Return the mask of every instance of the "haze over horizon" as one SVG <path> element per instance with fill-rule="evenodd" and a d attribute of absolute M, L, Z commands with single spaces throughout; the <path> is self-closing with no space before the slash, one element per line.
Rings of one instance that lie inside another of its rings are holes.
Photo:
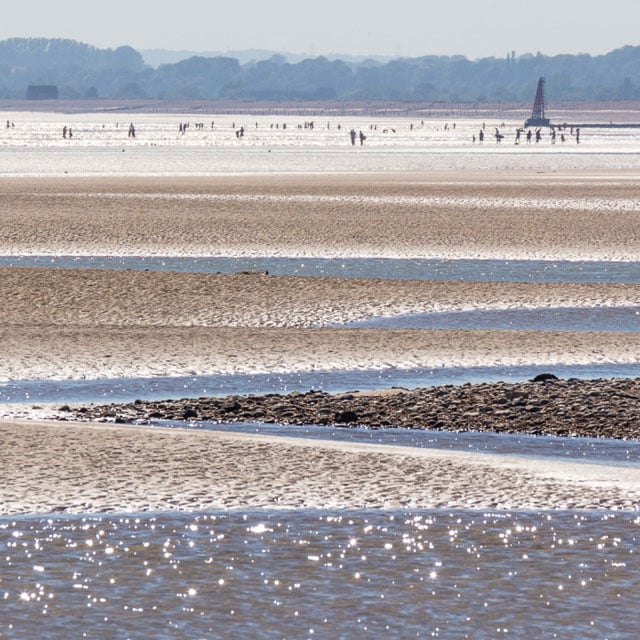
<path fill-rule="evenodd" d="M 540 52 L 547 55 L 587 53 L 596 56 L 627 45 L 640 45 L 636 26 L 640 20 L 640 4 L 635 0 L 609 0 L 605 7 L 594 0 L 536 0 L 534 5 L 528 0 L 449 0 L 445 3 L 431 0 L 397 0 L 391 4 L 378 0 L 325 0 L 321 5 L 315 0 L 240 0 L 219 6 L 206 0 L 183 0 L 179 3 L 158 4 L 153 0 L 57 0 L 54 4 L 43 0 L 24 0 L 11 7 L 10 18 L 0 23 L 0 40 L 16 37 L 69 38 L 101 48 L 115 48 L 126 44 L 138 50 L 158 49 L 198 51 L 235 51 L 249 49 L 262 49 L 308 55 L 387 56 L 463 55 L 469 58 L 502 57 L 514 50 L 517 55 Z"/>

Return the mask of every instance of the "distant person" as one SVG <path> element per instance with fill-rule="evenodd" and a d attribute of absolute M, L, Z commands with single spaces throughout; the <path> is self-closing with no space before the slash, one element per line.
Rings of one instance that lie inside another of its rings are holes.
<path fill-rule="evenodd" d="M 527 143 L 531 143 L 532 135 L 532 131 L 529 129 L 526 136 Z"/>
<path fill-rule="evenodd" d="M 518 128 L 516 130 L 515 140 L 515 144 L 518 145 L 520 141 L 522 129 Z"/>
<path fill-rule="evenodd" d="M 350 137 L 352 146 L 353 145 L 355 145 L 356 137 L 357 135 L 355 129 L 351 129 L 350 132 Z"/>
<path fill-rule="evenodd" d="M 363 130 L 360 130 L 359 135 L 360 144 L 361 146 L 363 145 L 365 140 L 366 140 L 366 137 L 362 131 Z"/>
<path fill-rule="evenodd" d="M 576 128 L 575 137 L 576 135 L 576 143 L 579 144 L 580 142 L 580 129 L 578 128 Z"/>
<path fill-rule="evenodd" d="M 130 123 L 128 131 L 128 137 L 131 138 L 135 138 L 136 133 L 135 130 L 133 123 Z"/>
<path fill-rule="evenodd" d="M 73 137 L 73 133 L 71 127 L 69 127 L 68 132 L 68 137 L 71 138 Z"/>
<path fill-rule="evenodd" d="M 552 129 L 551 134 L 551 143 L 554 144 L 556 143 L 556 133 L 555 129 Z"/>
<path fill-rule="evenodd" d="M 535 132 L 535 142 L 538 143 L 540 142 L 542 138 L 541 130 L 539 127 Z"/>
<path fill-rule="evenodd" d="M 68 138 L 67 137 L 67 125 L 63 126 L 62 134 L 64 139 Z"/>
<path fill-rule="evenodd" d="M 504 135 L 500 133 L 499 129 L 497 128 L 495 128 L 495 133 L 496 143 L 500 143 L 504 137 Z"/>
<path fill-rule="evenodd" d="M 484 131 L 482 128 L 479 132 L 479 137 L 478 135 L 479 140 L 479 144 L 480 142 L 482 144 L 484 140 Z"/>

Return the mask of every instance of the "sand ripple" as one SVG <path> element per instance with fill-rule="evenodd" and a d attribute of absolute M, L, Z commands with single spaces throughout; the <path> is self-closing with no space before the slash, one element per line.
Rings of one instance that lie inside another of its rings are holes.
<path fill-rule="evenodd" d="M 575 463 L 552 463 L 531 459 L 386 446 L 315 441 L 210 432 L 50 423 L 0 423 L 0 515 L 23 513 L 217 509 L 270 507 L 275 508 L 431 508 L 438 507 L 547 509 L 552 508 L 637 508 L 640 504 L 640 470 Z"/>

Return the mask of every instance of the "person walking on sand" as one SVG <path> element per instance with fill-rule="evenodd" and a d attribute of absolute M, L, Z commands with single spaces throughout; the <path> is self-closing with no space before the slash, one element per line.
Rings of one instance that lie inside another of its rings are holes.
<path fill-rule="evenodd" d="M 576 135 L 576 143 L 579 144 L 580 142 L 580 129 L 578 128 L 576 128 L 575 137 Z"/>
<path fill-rule="evenodd" d="M 356 137 L 357 134 L 356 133 L 355 129 L 351 129 L 350 132 L 350 137 L 352 146 L 355 145 Z"/>
<path fill-rule="evenodd" d="M 481 143 L 482 144 L 484 140 L 484 131 L 482 128 L 479 132 L 479 143 Z"/>
<path fill-rule="evenodd" d="M 360 130 L 359 135 L 360 144 L 361 146 L 363 145 L 365 140 L 366 140 L 366 137 L 362 131 L 363 130 Z"/>

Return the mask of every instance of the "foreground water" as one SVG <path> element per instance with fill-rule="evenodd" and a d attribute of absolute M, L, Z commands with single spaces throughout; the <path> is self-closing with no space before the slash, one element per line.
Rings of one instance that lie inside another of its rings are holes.
<path fill-rule="evenodd" d="M 420 638 L 630 638 L 636 635 L 640 588 L 639 519 L 632 514 L 605 512 L 479 512 L 467 510 L 344 512 L 296 510 L 182 514 L 4 518 L 0 520 L 0 637 L 12 640 L 71 637 L 101 639 L 124 638 L 189 639 L 220 638 L 285 639 Z"/>

